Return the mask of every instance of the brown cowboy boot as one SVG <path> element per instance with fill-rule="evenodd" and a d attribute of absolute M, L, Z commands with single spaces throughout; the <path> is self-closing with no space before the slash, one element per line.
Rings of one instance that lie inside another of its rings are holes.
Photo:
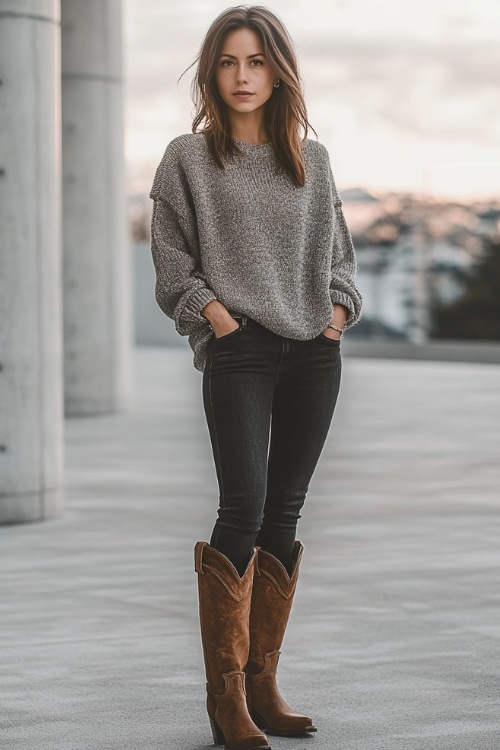
<path fill-rule="evenodd" d="M 256 552 L 255 548 L 244 574 L 241 578 L 228 558 L 205 542 L 197 542 L 195 546 L 195 569 L 198 574 L 199 609 L 201 632 L 207 682 L 207 709 L 215 744 L 224 744 L 227 750 L 270 750 L 267 739 L 251 719 L 247 707 L 244 668 L 247 662 L 249 650 L 249 616 Z"/>
<path fill-rule="evenodd" d="M 285 632 L 296 586 L 303 547 L 300 542 L 296 540 L 293 555 L 293 571 L 291 577 L 280 561 L 269 553 L 259 549 L 254 578 L 250 617 L 250 652 L 247 667 L 247 698 L 250 713 L 255 723 L 270 735 L 288 736 L 317 731 L 309 717 L 298 714 L 287 704 L 280 694 L 276 682 L 276 674 L 281 645 Z"/>

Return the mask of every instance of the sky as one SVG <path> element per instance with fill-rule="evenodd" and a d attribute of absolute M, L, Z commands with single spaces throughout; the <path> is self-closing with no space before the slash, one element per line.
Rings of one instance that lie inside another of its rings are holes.
<path fill-rule="evenodd" d="M 500 0 L 354 0 L 281 0 L 263 4 L 279 16 L 289 31 L 297 53 L 309 119 L 328 150 L 338 189 L 361 187 L 371 191 L 402 190 L 435 197 L 469 200 L 500 197 Z M 190 132 L 194 108 L 189 91 L 194 65 L 177 84 L 177 79 L 194 61 L 206 31 L 217 15 L 232 4 L 213 0 L 124 0 L 126 152 L 129 191 L 146 193 L 167 143 L 178 134 Z"/>

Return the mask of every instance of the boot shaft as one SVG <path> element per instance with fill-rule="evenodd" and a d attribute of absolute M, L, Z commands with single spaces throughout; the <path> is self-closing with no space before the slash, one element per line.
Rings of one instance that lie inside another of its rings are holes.
<path fill-rule="evenodd" d="M 280 650 L 288 622 L 296 588 L 303 551 L 303 545 L 296 540 L 294 551 L 294 564 L 291 576 L 280 561 L 271 554 L 259 549 L 255 567 L 250 616 L 250 648 L 248 670 L 255 675 L 266 667 L 265 655 Z"/>
<path fill-rule="evenodd" d="M 266 729 L 269 734 L 288 736 L 298 735 L 316 731 L 310 717 L 296 712 L 288 705 L 279 692 L 276 681 L 276 675 L 281 646 L 288 622 L 296 587 L 303 550 L 302 544 L 296 540 L 294 549 L 292 574 L 290 576 L 280 561 L 265 551 L 259 549 L 255 571 L 250 618 L 250 649 L 247 670 L 247 699 L 251 714 L 257 725 Z"/>
<path fill-rule="evenodd" d="M 244 574 L 241 578 L 232 563 L 221 553 L 204 542 L 198 542 L 195 547 L 195 569 L 198 575 L 199 614 L 208 690 L 216 695 L 224 693 L 225 687 L 224 673 L 244 671 L 247 663 L 249 652 L 249 620 L 256 554 L 255 549 Z"/>

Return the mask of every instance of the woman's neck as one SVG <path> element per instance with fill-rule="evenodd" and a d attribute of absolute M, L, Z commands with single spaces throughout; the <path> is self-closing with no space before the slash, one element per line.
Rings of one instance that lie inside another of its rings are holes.
<path fill-rule="evenodd" d="M 262 117 L 257 120 L 248 116 L 244 118 L 238 118 L 230 117 L 230 121 L 231 137 L 234 139 L 256 145 L 268 143 L 270 139 L 264 124 Z"/>

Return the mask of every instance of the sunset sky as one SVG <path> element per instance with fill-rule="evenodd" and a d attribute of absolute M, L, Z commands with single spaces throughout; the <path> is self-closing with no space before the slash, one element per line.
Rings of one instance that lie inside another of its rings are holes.
<path fill-rule="evenodd" d="M 391 0 L 281 0 L 262 4 L 276 13 L 287 26 L 296 47 L 310 121 L 329 152 L 338 188 L 362 187 L 375 191 L 388 189 L 422 191 L 435 196 L 469 199 L 500 196 L 500 0 L 422 0 L 413 3 Z M 194 66 L 177 85 L 178 76 L 194 61 L 203 37 L 214 18 L 233 3 L 205 0 L 181 2 L 177 0 L 125 0 L 126 152 L 130 191 L 147 191 L 155 169 L 169 140 L 181 133 L 190 132 L 193 107 L 189 92 Z"/>

